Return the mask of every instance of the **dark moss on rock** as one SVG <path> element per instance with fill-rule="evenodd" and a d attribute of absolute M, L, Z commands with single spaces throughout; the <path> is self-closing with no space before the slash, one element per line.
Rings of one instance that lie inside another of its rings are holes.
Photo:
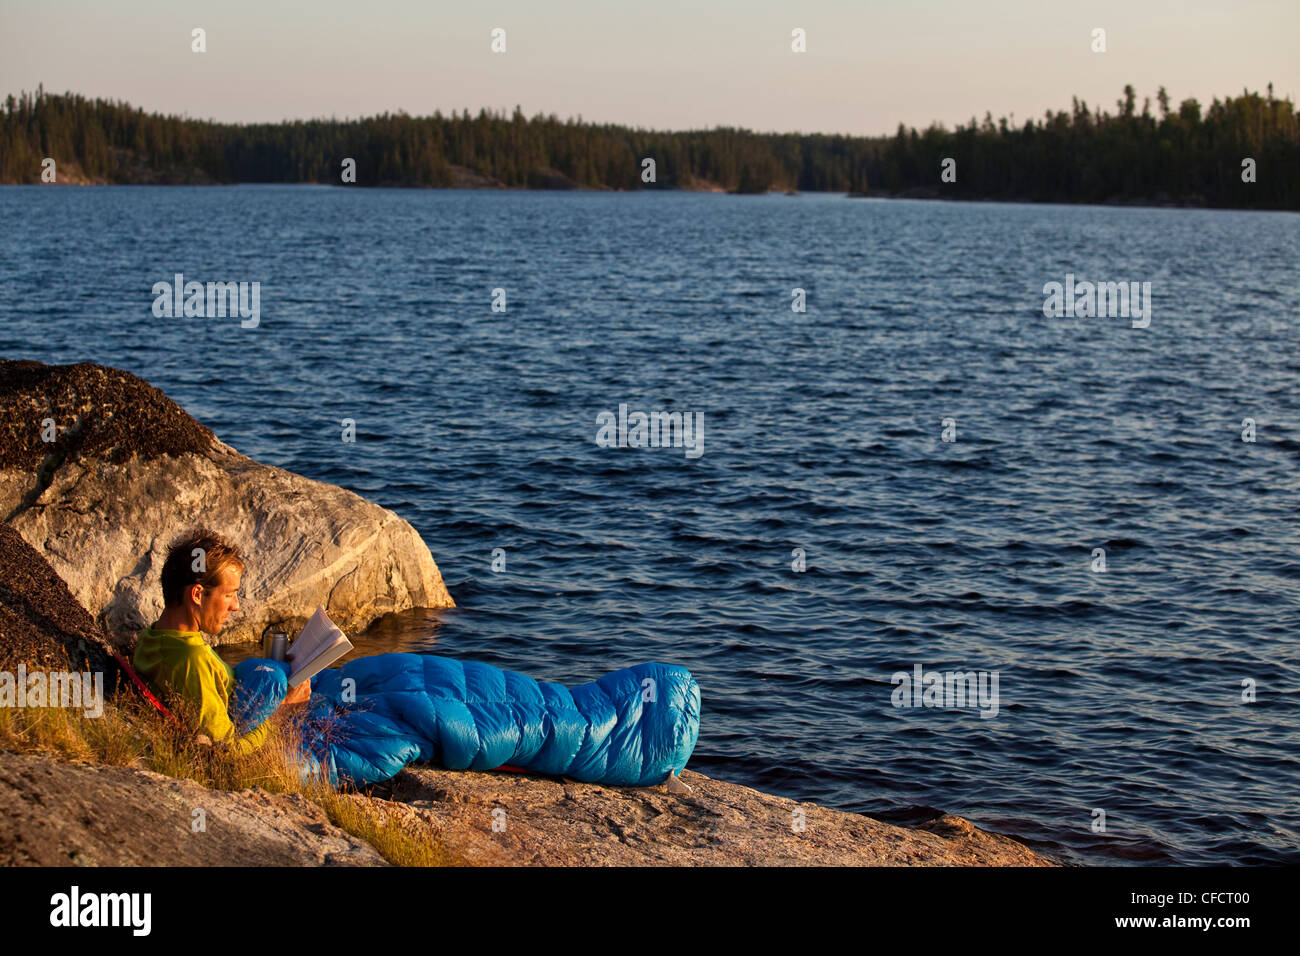
<path fill-rule="evenodd" d="M 91 363 L 50 365 L 28 360 L 0 360 L 0 469 L 28 469 L 52 472 L 68 459 L 91 458 L 121 464 L 135 455 L 144 461 L 191 452 L 207 453 L 215 436 L 157 388 L 131 373 Z M 53 419 L 56 441 L 43 441 L 43 420 Z"/>
<path fill-rule="evenodd" d="M 105 689 L 116 686 L 118 668 L 111 654 L 103 631 L 71 593 L 63 580 L 40 554 L 9 524 L 0 523 L 0 670 L 13 672 L 20 662 L 28 667 L 55 670 L 75 669 L 105 672 Z"/>

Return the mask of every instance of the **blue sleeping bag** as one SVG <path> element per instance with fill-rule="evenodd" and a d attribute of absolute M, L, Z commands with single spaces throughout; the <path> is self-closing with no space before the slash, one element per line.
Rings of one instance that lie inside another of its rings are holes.
<path fill-rule="evenodd" d="M 236 734 L 241 736 L 256 728 L 273 714 L 287 694 L 290 669 L 287 663 L 269 659 L 249 658 L 242 661 L 234 667 L 235 686 L 229 709 L 230 717 L 236 728 Z"/>
<path fill-rule="evenodd" d="M 484 664 L 428 655 L 389 653 L 349 661 L 342 669 L 326 670 L 314 676 L 308 714 L 304 773 L 320 774 L 335 785 L 344 780 L 358 786 L 387 780 L 413 761 L 434 762 L 449 769 L 487 770 L 504 765 L 583 781 L 625 786 L 661 784 L 671 772 L 681 772 L 695 748 L 699 731 L 700 689 L 687 669 L 672 665 L 645 662 L 571 689 Z M 236 690 L 230 711 L 241 734 L 258 725 L 273 713 L 287 692 L 288 664 L 251 657 L 235 667 Z"/>

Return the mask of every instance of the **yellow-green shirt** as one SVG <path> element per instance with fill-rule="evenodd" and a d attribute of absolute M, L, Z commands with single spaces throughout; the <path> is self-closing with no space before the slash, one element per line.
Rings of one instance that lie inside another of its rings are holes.
<path fill-rule="evenodd" d="M 229 716 L 229 695 L 235 681 L 233 670 L 217 656 L 197 631 L 146 628 L 139 633 L 132 663 L 139 674 L 160 697 L 170 691 L 199 706 L 200 717 L 197 732 L 205 734 L 214 742 L 227 742 L 235 753 L 248 754 L 262 746 L 269 731 L 269 720 L 241 737 L 235 737 L 236 729 Z"/>

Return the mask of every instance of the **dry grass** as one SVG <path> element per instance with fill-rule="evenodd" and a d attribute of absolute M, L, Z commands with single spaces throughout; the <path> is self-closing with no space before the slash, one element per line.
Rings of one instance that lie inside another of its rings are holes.
<path fill-rule="evenodd" d="M 300 793 L 321 807 L 334 825 L 371 845 L 388 861 L 399 866 L 467 865 L 465 860 L 456 857 L 395 815 L 378 809 L 378 801 L 359 802 L 321 780 L 302 780 L 297 758 L 306 730 L 297 706 L 275 714 L 265 744 L 249 755 L 238 755 L 196 742 L 194 736 L 163 716 L 139 695 L 129 690 L 104 703 L 102 715 L 89 718 L 81 709 L 0 707 L 0 747 L 21 752 L 53 755 L 65 760 L 148 769 L 171 777 L 191 779 L 210 789 L 236 791 L 257 785 L 272 793 Z M 179 715 L 187 728 L 197 725 L 183 710 Z"/>
<path fill-rule="evenodd" d="M 333 824 L 370 844 L 388 861 L 398 866 L 425 867 L 458 866 L 469 865 L 466 860 L 451 853 L 440 843 L 430 840 L 427 834 L 402 820 L 400 814 L 383 812 L 383 801 L 371 800 L 368 806 L 327 786 L 308 784 L 303 789 L 303 794 L 323 808 Z"/>

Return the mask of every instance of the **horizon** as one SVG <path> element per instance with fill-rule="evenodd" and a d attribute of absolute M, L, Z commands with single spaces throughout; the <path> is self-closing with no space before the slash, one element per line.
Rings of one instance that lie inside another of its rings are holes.
<path fill-rule="evenodd" d="M 977 12 L 947 0 L 905 10 L 848 10 L 833 2 L 806 7 L 725 3 L 706 11 L 690 10 L 687 30 L 662 9 L 609 11 L 584 2 L 561 12 L 539 11 L 515 2 L 503 2 L 490 12 L 429 10 L 402 0 L 380 16 L 331 0 L 313 8 L 309 19 L 279 2 L 214 5 L 177 11 L 156 0 L 136 0 L 125 9 L 104 9 L 80 0 L 0 12 L 0 86 L 7 94 L 44 89 L 129 104 L 146 112 L 213 123 L 248 125 L 359 119 L 403 112 L 413 117 L 522 110 L 524 115 L 664 133 L 735 129 L 766 135 L 889 136 L 901 125 L 920 130 L 939 123 L 949 130 L 988 115 L 1018 125 L 1069 108 L 1073 97 L 1110 113 L 1126 84 L 1134 85 L 1140 105 L 1163 85 L 1174 104 L 1194 98 L 1204 106 L 1246 90 L 1297 100 L 1300 68 L 1293 38 L 1300 30 L 1300 5 L 1260 0 L 1225 13 L 1206 3 L 1181 4 L 1177 21 L 1157 9 L 1136 9 L 1108 0 L 1080 12 L 1041 9 L 1023 0 L 1000 0 Z M 794 28 L 806 30 L 806 53 L 791 51 Z M 505 28 L 505 52 L 491 51 L 493 27 Z M 204 53 L 192 52 L 194 28 L 204 29 Z M 1105 30 L 1105 52 L 1094 52 L 1096 28 Z"/>

